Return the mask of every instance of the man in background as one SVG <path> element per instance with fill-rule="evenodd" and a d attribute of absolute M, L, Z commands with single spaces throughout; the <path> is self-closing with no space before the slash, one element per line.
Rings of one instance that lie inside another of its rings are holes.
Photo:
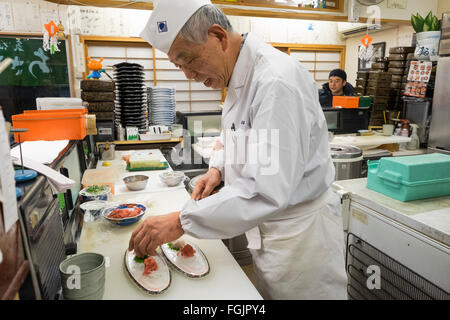
<path fill-rule="evenodd" d="M 319 90 L 319 98 L 322 108 L 332 108 L 333 96 L 355 96 L 354 88 L 351 84 L 347 83 L 347 76 L 345 71 L 341 69 L 336 69 L 331 71 L 329 75 L 329 79 L 328 83 L 323 84 L 323 88 Z"/>

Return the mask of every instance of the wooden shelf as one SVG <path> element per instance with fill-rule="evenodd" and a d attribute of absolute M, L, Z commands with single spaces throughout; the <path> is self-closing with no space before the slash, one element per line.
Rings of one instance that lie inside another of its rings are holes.
<path fill-rule="evenodd" d="M 337 13 L 344 12 L 344 0 L 338 0 L 332 1 L 328 0 L 328 2 L 335 2 L 335 7 L 321 8 L 313 8 L 301 7 L 293 5 L 284 5 L 276 2 L 272 0 L 272 1 L 268 0 L 264 1 L 247 0 L 227 1 L 211 1 L 216 4 L 223 5 L 244 6 L 248 7 L 263 8 L 282 9 L 286 9 L 302 11 L 306 11 L 329 12 L 335 12 Z"/>

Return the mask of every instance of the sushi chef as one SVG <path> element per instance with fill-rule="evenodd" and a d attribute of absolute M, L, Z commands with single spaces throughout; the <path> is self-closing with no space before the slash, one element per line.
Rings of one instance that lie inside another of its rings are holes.
<path fill-rule="evenodd" d="M 344 263 L 344 245 L 340 198 L 330 189 L 335 173 L 329 150 L 327 124 L 319 103 L 316 86 L 310 74 L 295 60 L 260 40 L 250 33 L 242 35 L 235 32 L 224 14 L 207 0 L 159 0 L 141 36 L 153 46 L 167 54 L 171 62 L 181 69 L 187 77 L 215 89 L 227 88 L 227 96 L 224 104 L 221 141 L 216 146 L 206 175 L 197 182 L 192 197 L 179 212 L 147 218 L 133 231 L 128 248 L 141 256 L 154 253 L 157 246 L 174 240 L 185 234 L 200 238 L 227 239 L 246 233 L 253 260 L 257 288 L 265 299 L 346 299 L 346 275 Z M 268 159 L 249 161 L 262 150 L 267 150 Z M 226 184 L 217 194 L 210 194 L 222 180 Z"/>

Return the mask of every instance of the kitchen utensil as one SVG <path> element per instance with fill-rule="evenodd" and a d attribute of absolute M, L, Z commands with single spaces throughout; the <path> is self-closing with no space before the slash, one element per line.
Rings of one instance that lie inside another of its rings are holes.
<path fill-rule="evenodd" d="M 80 208 L 81 208 L 85 215 L 89 215 L 90 217 L 95 219 L 99 216 L 102 211 L 108 204 L 108 202 L 103 200 L 91 200 L 93 201 L 88 201 L 81 204 L 80 203 Z"/>
<path fill-rule="evenodd" d="M 392 136 L 394 131 L 394 125 L 390 124 L 384 124 L 383 127 L 383 135 L 386 136 Z"/>
<path fill-rule="evenodd" d="M 103 217 L 107 220 L 113 224 L 120 226 L 127 226 L 135 223 L 142 218 L 143 215 L 145 214 L 146 208 L 144 205 L 139 204 L 135 204 L 135 207 L 139 207 L 143 210 L 137 215 L 133 217 L 123 218 L 112 218 L 108 216 L 115 210 L 118 209 L 125 209 L 130 208 L 129 205 L 131 204 L 124 203 L 120 204 L 120 205 L 107 208 L 105 208 L 102 212 Z"/>
<path fill-rule="evenodd" d="M 148 181 L 149 177 L 145 175 L 134 175 L 132 176 L 128 176 L 122 179 L 127 187 L 130 191 L 139 191 L 145 189 L 146 186 Z"/>
<path fill-rule="evenodd" d="M 111 143 L 107 141 L 107 142 L 98 145 L 101 158 L 102 161 L 109 160 L 114 160 L 115 154 L 115 144 Z"/>
<path fill-rule="evenodd" d="M 61 276 L 61 282 L 64 299 L 71 300 L 97 300 L 102 299 L 104 293 L 105 279 L 105 261 L 104 256 L 96 253 L 83 253 L 71 257 L 61 262 L 59 268 Z"/>
<path fill-rule="evenodd" d="M 167 186 L 172 187 L 177 185 L 186 178 L 183 172 L 179 171 L 167 171 L 165 172 L 161 172 L 159 176 L 162 182 L 166 184 Z"/>
<path fill-rule="evenodd" d="M 87 187 L 81 190 L 79 194 L 82 196 L 82 202 L 84 202 L 94 200 L 107 200 L 108 198 L 108 194 L 109 194 L 111 190 L 109 186 L 103 185 L 95 185 Z M 94 192 L 90 191 L 96 187 L 100 187 L 101 190 Z"/>

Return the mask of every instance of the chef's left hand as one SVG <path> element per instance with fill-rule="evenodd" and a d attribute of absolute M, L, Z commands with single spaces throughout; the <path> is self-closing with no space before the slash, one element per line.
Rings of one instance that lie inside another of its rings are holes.
<path fill-rule="evenodd" d="M 177 239 L 184 234 L 179 217 L 180 212 L 174 212 L 164 215 L 147 217 L 134 231 L 129 242 L 129 246 L 128 250 L 130 251 L 134 249 L 135 255 L 139 257 L 143 257 L 146 255 L 156 255 L 156 248 L 160 245 Z"/>

